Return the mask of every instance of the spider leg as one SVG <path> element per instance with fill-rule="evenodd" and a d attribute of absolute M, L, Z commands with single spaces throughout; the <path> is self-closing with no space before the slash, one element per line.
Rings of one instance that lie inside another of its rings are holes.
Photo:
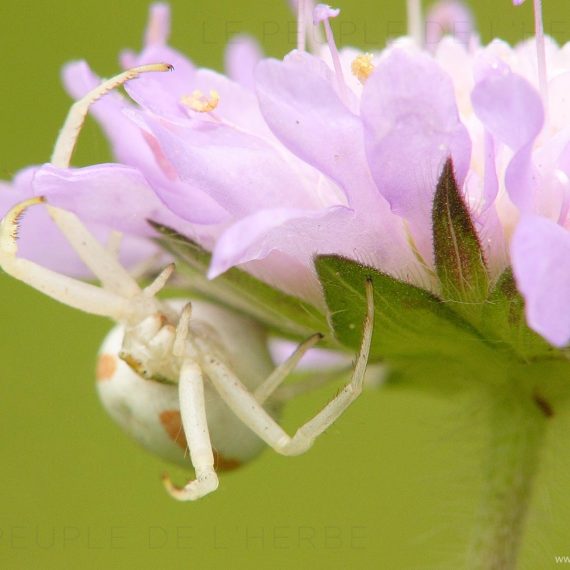
<path fill-rule="evenodd" d="M 61 209 L 48 206 L 47 210 L 51 217 L 72 247 L 83 261 L 100 281 L 103 287 L 126 298 L 130 298 L 140 293 L 141 289 L 129 273 L 120 263 L 116 257 L 111 253 L 92 235 L 75 214 Z"/>
<path fill-rule="evenodd" d="M 114 230 L 110 232 L 107 241 L 105 245 L 106 251 L 116 259 L 119 259 L 121 245 L 123 240 L 123 236 L 122 232 L 116 231 Z"/>
<path fill-rule="evenodd" d="M 278 387 L 271 396 L 272 400 L 283 403 L 287 402 L 307 393 L 321 388 L 331 383 L 339 381 L 349 375 L 351 367 L 339 367 L 323 371 L 309 376 L 308 372 L 304 372 L 302 378 L 293 383 L 283 386 Z M 376 363 L 377 364 L 368 364 L 364 381 L 363 388 L 370 390 L 378 389 L 385 381 L 387 376 L 387 369 L 385 365 Z"/>
<path fill-rule="evenodd" d="M 184 356 L 184 352 L 187 346 L 186 342 L 189 334 L 189 326 L 192 313 L 192 305 L 189 301 L 184 307 L 180 315 L 176 330 L 173 352 L 174 356 L 180 357 Z"/>
<path fill-rule="evenodd" d="M 103 287 L 109 294 L 97 288 L 47 270 L 38 265 L 16 257 L 17 249 L 16 239 L 19 219 L 27 207 L 46 201 L 42 198 L 27 201 L 13 208 L 2 221 L 0 251 L 0 264 L 8 273 L 61 302 L 91 313 L 108 316 L 123 322 L 127 316 L 135 310 L 134 306 L 129 309 L 127 300 L 140 294 L 141 290 L 136 282 L 118 261 L 115 255 L 100 244 L 74 214 L 58 208 L 47 206 L 48 212 L 58 227 L 83 261 L 101 282 Z M 101 84 L 72 106 L 57 140 L 51 161 L 56 167 L 67 168 L 80 131 L 90 106 L 108 92 L 143 73 L 153 71 L 167 71 L 173 68 L 166 64 L 155 64 L 134 68 L 120 74 Z"/>
<path fill-rule="evenodd" d="M 151 297 L 155 296 L 164 288 L 166 284 L 173 274 L 176 268 L 175 263 L 169 263 L 156 277 L 143 291 L 146 296 Z"/>
<path fill-rule="evenodd" d="M 119 321 L 124 321 L 130 317 L 130 304 L 123 298 L 117 294 L 52 271 L 26 259 L 17 258 L 17 232 L 19 219 L 28 207 L 42 202 L 42 198 L 34 198 L 16 206 L 8 213 L 0 223 L 0 265 L 6 273 L 22 281 L 43 293 L 65 304 L 90 313 L 110 317 Z"/>
<path fill-rule="evenodd" d="M 366 281 L 367 314 L 364 323 L 362 340 L 351 379 L 338 395 L 310 420 L 297 430 L 293 436 L 289 436 L 281 427 L 266 411 L 229 368 L 213 354 L 208 354 L 202 343 L 201 347 L 204 352 L 203 368 L 220 396 L 233 411 L 248 427 L 277 452 L 286 455 L 296 455 L 304 452 L 313 445 L 314 440 L 336 421 L 362 391 L 364 376 L 369 355 L 373 330 L 374 308 L 373 291 L 371 283 Z"/>
<path fill-rule="evenodd" d="M 170 64 L 160 63 L 140 66 L 129 69 L 103 82 L 97 87 L 89 92 L 81 99 L 74 103 L 69 112 L 56 142 L 50 161 L 56 167 L 65 168 L 69 167 L 70 161 L 80 132 L 90 107 L 103 96 L 132 79 L 137 78 L 141 73 L 170 71 L 174 68 Z"/>
<path fill-rule="evenodd" d="M 129 273 L 137 282 L 143 279 L 154 271 L 158 264 L 161 260 L 163 258 L 163 254 L 159 251 L 144 259 L 130 267 L 129 268 Z"/>
<path fill-rule="evenodd" d="M 205 405 L 203 378 L 199 365 L 194 360 L 187 360 L 182 364 L 179 383 L 179 398 L 182 421 L 192 464 L 195 470 L 196 478 L 180 488 L 174 485 L 166 473 L 163 477 L 164 485 L 172 497 L 181 501 L 196 500 L 216 490 L 218 486 L 218 479 L 214 467 L 214 457 L 208 429 Z"/>
<path fill-rule="evenodd" d="M 75 214 L 48 205 L 47 210 L 53 220 L 82 260 L 91 270 L 100 281 L 104 288 L 126 297 L 132 297 L 141 292 L 136 282 L 118 261 L 117 256 L 101 245 L 85 227 Z M 51 159 L 53 165 L 60 168 L 68 168 L 79 135 L 87 114 L 91 106 L 102 97 L 114 89 L 146 72 L 165 71 L 172 71 L 172 66 L 165 64 L 151 64 L 130 69 L 102 83 L 72 105 L 56 142 Z"/>
<path fill-rule="evenodd" d="M 311 376 L 305 376 L 294 383 L 283 386 L 279 386 L 271 396 L 272 400 L 285 403 L 300 396 L 321 388 L 327 385 L 341 380 L 348 376 L 350 372 L 350 368 L 339 368 L 311 374 Z"/>
<path fill-rule="evenodd" d="M 256 400 L 261 404 L 267 400 L 295 368 L 305 353 L 317 344 L 323 338 L 322 334 L 318 333 L 313 335 L 301 343 L 297 348 L 283 363 L 279 365 L 265 381 L 257 387 L 253 394 Z"/>

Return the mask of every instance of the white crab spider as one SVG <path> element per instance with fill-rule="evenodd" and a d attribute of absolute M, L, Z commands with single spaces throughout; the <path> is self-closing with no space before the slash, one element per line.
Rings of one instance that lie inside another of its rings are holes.
<path fill-rule="evenodd" d="M 118 323 L 105 340 L 100 353 L 98 368 L 99 391 L 104 405 L 115 420 L 148 449 L 170 460 L 186 465 L 186 445 L 197 477 L 181 488 L 175 487 L 165 475 L 164 483 L 171 495 L 180 500 L 195 500 L 218 488 L 216 469 L 232 468 L 256 455 L 265 443 L 281 454 L 294 455 L 302 453 L 339 417 L 361 392 L 371 343 L 374 309 L 371 283 L 366 282 L 367 314 L 364 322 L 362 342 L 350 382 L 316 415 L 290 437 L 274 419 L 280 401 L 272 397 L 306 351 L 317 343 L 322 335 L 316 334 L 300 344 L 291 357 L 275 369 L 268 351 L 264 328 L 251 320 L 207 303 L 169 303 L 155 298 L 174 270 L 174 265 L 166 267 L 151 285 L 142 290 L 109 249 L 105 249 L 72 213 L 46 205 L 50 215 L 71 245 L 102 284 L 98 287 L 55 272 L 17 256 L 16 236 L 20 217 L 29 206 L 45 202 L 44 198 L 33 198 L 14 207 L 0 223 L 0 265 L 7 273 L 61 302 L 87 312 L 112 318 Z M 116 87 L 144 72 L 170 70 L 170 65 L 156 64 L 132 69 L 106 81 L 73 105 L 56 143 L 51 162 L 57 167 L 68 168 L 75 144 L 90 105 Z"/>

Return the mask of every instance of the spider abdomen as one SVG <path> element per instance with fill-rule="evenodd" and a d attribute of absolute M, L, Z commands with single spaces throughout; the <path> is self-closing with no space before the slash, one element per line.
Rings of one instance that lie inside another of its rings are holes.
<path fill-rule="evenodd" d="M 136 373 L 119 355 L 123 350 L 124 326 L 116 326 L 105 339 L 100 350 L 97 367 L 97 389 L 104 407 L 117 424 L 147 450 L 171 462 L 191 468 L 181 417 L 177 384 L 149 380 Z M 204 303 L 195 303 L 193 307 L 193 314 L 217 333 L 223 349 L 227 338 L 234 338 L 233 350 L 227 354 L 228 361 L 243 373 L 247 372 L 243 379 L 252 389 L 262 382 L 273 366 L 265 345 L 265 337 L 261 330 L 248 320 Z M 205 377 L 204 383 L 207 417 L 217 470 L 231 470 L 248 461 L 260 453 L 265 444 L 240 421 L 221 399 Z M 236 335 L 240 339 L 242 347 L 235 347 Z"/>

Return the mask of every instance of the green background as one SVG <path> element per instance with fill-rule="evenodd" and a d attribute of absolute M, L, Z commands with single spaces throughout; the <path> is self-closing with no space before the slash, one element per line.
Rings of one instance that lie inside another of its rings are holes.
<path fill-rule="evenodd" d="M 252 464 L 222 477 L 220 491 L 197 503 L 178 504 L 165 494 L 158 476 L 167 466 L 137 447 L 108 419 L 97 401 L 93 379 L 95 353 L 110 323 L 60 306 L 3 275 L 0 279 L 0 568 L 332 568 L 442 569 L 460 567 L 477 496 L 485 411 L 477 402 L 440 400 L 400 388 L 368 392 L 304 456 L 288 459 L 269 451 Z M 0 1 L 1 133 L 0 178 L 8 179 L 22 166 L 46 161 L 69 103 L 59 83 L 59 67 L 68 60 L 85 57 L 102 76 L 117 71 L 116 54 L 124 47 L 139 48 L 146 19 L 145 1 Z M 200 64 L 220 69 L 227 32 L 244 31 L 257 35 L 270 55 L 279 57 L 292 47 L 293 21 L 284 2 L 244 0 L 173 1 L 173 44 Z M 554 555 L 570 555 L 570 483 L 567 439 L 570 420 L 561 416 L 552 428 L 523 554 L 524 568 L 554 568 Z M 346 24 L 344 42 L 371 48 L 382 45 L 386 37 L 404 31 L 405 1 L 346 0 L 340 4 Z M 513 9 L 510 0 L 479 0 L 475 9 L 483 39 L 499 35 L 513 42 L 532 31 L 531 5 Z M 75 164 L 93 163 L 110 158 L 104 140 L 90 122 L 81 140 Z M 566 0 L 545 1 L 545 25 L 561 41 L 570 36 L 570 18 Z M 285 414 L 284 423 L 290 430 L 311 414 L 329 394 L 322 393 L 297 401 Z"/>

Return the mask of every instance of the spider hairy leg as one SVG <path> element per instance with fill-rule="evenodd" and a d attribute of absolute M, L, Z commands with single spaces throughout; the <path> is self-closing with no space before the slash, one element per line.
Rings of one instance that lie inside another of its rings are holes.
<path fill-rule="evenodd" d="M 168 475 L 164 475 L 163 480 L 165 487 L 172 497 L 182 501 L 191 500 L 196 500 L 216 490 L 218 486 L 218 479 L 214 467 L 214 456 L 211 444 L 206 413 L 202 372 L 200 366 L 192 360 L 188 360 L 182 365 L 179 384 L 179 401 L 182 412 L 182 420 L 190 454 L 191 461 L 195 471 L 196 478 L 180 488 L 173 485 Z"/>
<path fill-rule="evenodd" d="M 324 336 L 320 333 L 316 333 L 300 344 L 290 357 L 285 360 L 281 365 L 277 367 L 267 380 L 254 391 L 254 398 L 261 404 L 269 398 L 285 380 L 288 376 L 295 368 L 303 356 L 320 341 Z"/>
<path fill-rule="evenodd" d="M 35 198 L 26 201 L 12 208 L 0 223 L 0 265 L 6 273 L 58 301 L 70 306 L 93 314 L 110 317 L 119 321 L 127 320 L 129 312 L 129 307 L 124 298 L 114 293 L 55 272 L 26 259 L 18 258 L 17 234 L 20 221 L 27 208 L 43 203 L 43 198 Z"/>
<path fill-rule="evenodd" d="M 150 294 L 145 295 L 126 269 L 120 264 L 115 253 L 110 251 L 99 242 L 73 213 L 47 205 L 48 212 L 69 243 L 87 266 L 101 282 L 102 289 L 57 273 L 24 259 L 17 258 L 17 237 L 20 218 L 28 207 L 46 202 L 42 197 L 26 201 L 12 209 L 1 222 L 0 253 L 0 264 L 7 273 L 55 299 L 70 306 L 90 313 L 109 317 L 119 322 L 130 322 L 157 311 L 159 307 Z M 79 134 L 90 106 L 113 89 L 138 76 L 142 73 L 171 70 L 172 66 L 165 64 L 152 64 L 128 70 L 101 84 L 72 106 L 56 143 L 52 159 L 54 165 L 63 168 L 68 167 Z"/>
<path fill-rule="evenodd" d="M 118 261 L 118 255 L 101 245 L 85 227 L 75 214 L 46 204 L 50 216 L 83 261 L 101 282 L 103 287 L 126 297 L 137 295 L 140 291 L 136 282 Z M 123 72 L 100 84 L 72 105 L 56 142 L 50 162 L 55 166 L 61 168 L 68 168 L 80 133 L 90 107 L 108 93 L 144 73 L 172 71 L 173 67 L 168 64 L 160 63 L 136 67 Z"/>
<path fill-rule="evenodd" d="M 374 322 L 374 303 L 372 282 L 366 281 L 365 287 L 366 291 L 367 310 L 363 325 L 363 335 L 354 370 L 350 381 L 335 398 L 310 420 L 297 430 L 293 436 L 289 436 L 258 402 L 255 397 L 241 382 L 237 375 L 216 355 L 208 351 L 208 347 L 197 338 L 198 345 L 203 352 L 203 369 L 210 379 L 219 395 L 239 418 L 255 433 L 277 452 L 286 455 L 298 455 L 308 450 L 316 438 L 332 425 L 357 398 L 361 393 L 370 351 Z"/>
<path fill-rule="evenodd" d="M 101 98 L 110 92 L 142 74 L 150 72 L 165 72 L 174 70 L 172 65 L 164 63 L 158 63 L 135 67 L 125 71 L 105 81 L 74 103 L 70 110 L 56 142 L 50 161 L 55 167 L 68 168 L 80 132 L 90 107 Z"/>

